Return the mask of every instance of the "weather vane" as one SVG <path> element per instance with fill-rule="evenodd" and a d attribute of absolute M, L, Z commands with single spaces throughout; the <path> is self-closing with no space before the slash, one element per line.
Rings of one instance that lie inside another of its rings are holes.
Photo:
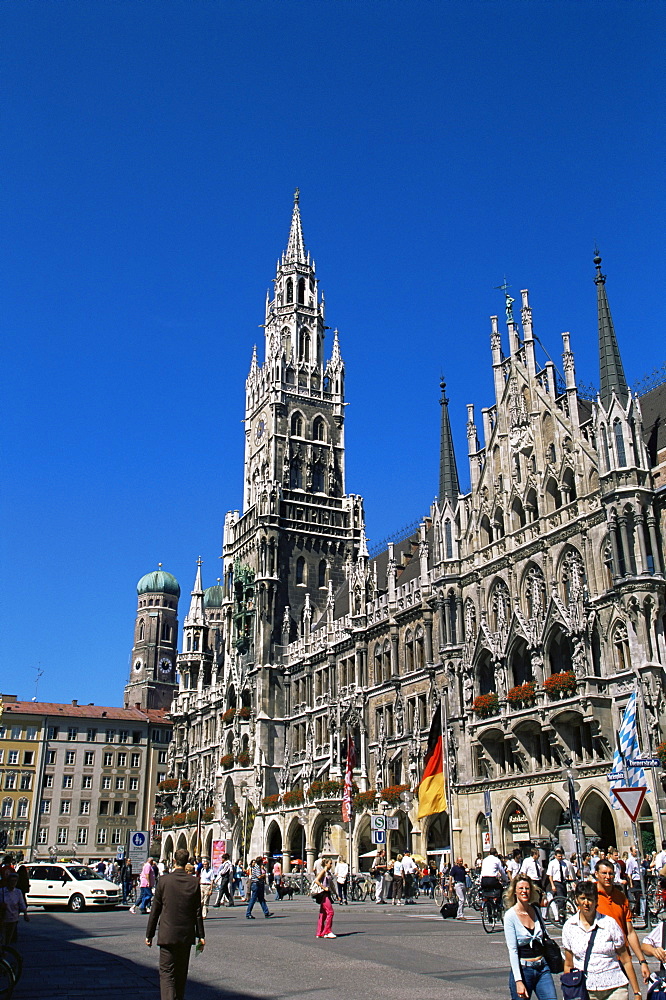
<path fill-rule="evenodd" d="M 499 286 L 495 286 L 497 290 L 503 290 L 505 297 L 505 309 L 507 322 L 513 322 L 512 306 L 515 300 L 509 294 L 508 290 L 511 286 L 507 282 L 506 276 L 504 276 L 503 284 Z"/>

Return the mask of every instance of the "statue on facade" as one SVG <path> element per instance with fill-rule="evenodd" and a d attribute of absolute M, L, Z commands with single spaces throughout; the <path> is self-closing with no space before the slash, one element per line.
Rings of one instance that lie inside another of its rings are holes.
<path fill-rule="evenodd" d="M 464 670 L 463 679 L 463 697 L 465 705 L 469 707 L 472 703 L 474 690 L 473 680 L 471 674 L 471 667 Z"/>

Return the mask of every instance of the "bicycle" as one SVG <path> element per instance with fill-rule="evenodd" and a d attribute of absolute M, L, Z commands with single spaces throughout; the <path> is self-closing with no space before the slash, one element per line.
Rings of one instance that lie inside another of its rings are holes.
<path fill-rule="evenodd" d="M 0 948 L 0 1000 L 10 1000 L 15 987 L 21 976 L 23 965 L 23 959 L 19 952 L 13 947 L 9 945 L 5 945 Z"/>
<path fill-rule="evenodd" d="M 502 924 L 503 920 L 503 909 L 501 901 L 502 893 L 503 892 L 496 890 L 482 892 L 483 900 L 481 912 L 482 922 L 483 927 L 486 933 L 492 933 L 498 924 Z"/>
<path fill-rule="evenodd" d="M 363 875 L 353 875 L 351 881 L 351 885 L 349 889 L 349 894 L 352 901 L 359 902 L 369 899 L 374 899 L 375 887 L 375 881 Z"/>

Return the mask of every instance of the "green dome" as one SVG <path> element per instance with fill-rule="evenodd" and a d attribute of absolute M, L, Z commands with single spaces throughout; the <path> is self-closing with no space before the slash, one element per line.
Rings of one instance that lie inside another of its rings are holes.
<path fill-rule="evenodd" d="M 205 590 L 204 597 L 204 606 L 207 608 L 221 608 L 223 600 L 223 589 L 218 583 Z"/>
<path fill-rule="evenodd" d="M 180 598 L 180 587 L 174 576 L 160 569 L 142 576 L 137 585 L 137 594 L 140 595 L 148 593 L 165 593 Z"/>

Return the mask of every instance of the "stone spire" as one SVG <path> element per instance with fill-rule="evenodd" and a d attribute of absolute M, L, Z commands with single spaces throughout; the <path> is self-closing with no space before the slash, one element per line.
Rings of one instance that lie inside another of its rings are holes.
<path fill-rule="evenodd" d="M 191 593 L 191 601 L 188 613 L 183 623 L 185 627 L 197 625 L 202 626 L 205 624 L 204 608 L 204 591 L 202 583 L 201 567 L 202 561 L 200 556 L 197 561 L 197 571 L 193 589 Z"/>
<path fill-rule="evenodd" d="M 443 378 L 440 383 L 441 393 L 440 403 L 441 407 L 440 454 L 439 489 L 439 499 L 441 503 L 446 499 L 455 504 L 459 493 L 459 482 L 451 431 L 448 407 L 449 401 L 445 394 L 446 384 Z"/>
<path fill-rule="evenodd" d="M 299 206 L 299 189 L 297 188 L 294 194 L 294 204 L 292 216 L 290 232 L 286 251 L 282 259 L 282 263 L 297 263 L 307 265 L 308 259 L 305 250 Z"/>
<path fill-rule="evenodd" d="M 597 272 L 594 279 L 597 289 L 598 323 L 600 369 L 600 399 L 603 407 L 609 409 L 614 391 L 621 404 L 626 407 L 629 393 L 607 297 L 605 287 L 606 276 L 601 273 L 601 258 L 595 250 L 594 264 Z"/>

